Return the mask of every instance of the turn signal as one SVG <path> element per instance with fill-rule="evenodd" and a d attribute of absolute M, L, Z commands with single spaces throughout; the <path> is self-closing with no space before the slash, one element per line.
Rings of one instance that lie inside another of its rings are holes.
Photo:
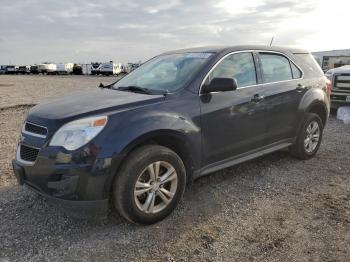
<path fill-rule="evenodd" d="M 106 122 L 107 122 L 107 118 L 105 117 L 94 121 L 92 125 L 94 127 L 105 126 Z"/>

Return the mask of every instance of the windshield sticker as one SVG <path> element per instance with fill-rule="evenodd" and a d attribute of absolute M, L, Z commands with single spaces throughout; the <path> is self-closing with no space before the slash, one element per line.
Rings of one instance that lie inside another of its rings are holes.
<path fill-rule="evenodd" d="M 186 53 L 186 57 L 191 58 L 207 59 L 208 58 L 213 54 L 211 53 Z"/>

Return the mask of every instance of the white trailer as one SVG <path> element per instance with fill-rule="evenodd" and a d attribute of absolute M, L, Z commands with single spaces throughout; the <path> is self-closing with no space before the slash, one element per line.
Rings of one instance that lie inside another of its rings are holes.
<path fill-rule="evenodd" d="M 90 69 L 91 75 L 98 75 L 100 74 L 100 70 L 102 65 L 102 63 L 96 62 L 91 62 L 91 71 Z M 88 70 L 85 71 L 88 72 Z"/>
<path fill-rule="evenodd" d="M 19 67 L 14 65 L 9 65 L 5 67 L 7 68 L 6 69 L 5 73 L 8 74 L 18 74 L 18 71 Z"/>
<path fill-rule="evenodd" d="M 56 73 L 59 74 L 72 74 L 73 72 L 74 63 L 58 63 L 60 64 L 56 64 Z"/>
<path fill-rule="evenodd" d="M 111 62 L 103 63 L 101 66 L 100 70 L 100 74 L 105 75 L 119 75 L 123 70 L 123 65 L 120 63 L 113 63 L 113 61 L 109 61 Z"/>
<path fill-rule="evenodd" d="M 45 62 L 43 63 L 38 65 L 39 71 L 43 74 L 55 74 L 57 69 L 57 68 L 56 64 L 51 63 L 47 62 Z"/>

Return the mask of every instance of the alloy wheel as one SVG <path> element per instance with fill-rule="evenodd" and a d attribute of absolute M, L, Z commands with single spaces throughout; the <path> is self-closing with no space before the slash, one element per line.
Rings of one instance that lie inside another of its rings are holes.
<path fill-rule="evenodd" d="M 319 125 L 317 121 L 312 121 L 307 128 L 304 140 L 304 147 L 307 153 L 311 153 L 315 150 L 318 145 L 320 138 L 320 129 Z"/>
<path fill-rule="evenodd" d="M 141 172 L 137 179 L 134 189 L 134 199 L 135 203 L 139 210 L 145 213 L 155 214 L 163 210 L 170 204 L 174 197 L 176 193 L 178 181 L 178 177 L 175 169 L 170 163 L 163 161 L 158 161 L 150 164 Z"/>

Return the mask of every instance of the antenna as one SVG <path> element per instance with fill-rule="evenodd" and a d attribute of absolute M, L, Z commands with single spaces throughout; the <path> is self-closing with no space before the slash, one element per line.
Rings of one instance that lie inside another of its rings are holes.
<path fill-rule="evenodd" d="M 270 44 L 271 47 L 274 40 L 274 35 L 271 39 Z"/>

